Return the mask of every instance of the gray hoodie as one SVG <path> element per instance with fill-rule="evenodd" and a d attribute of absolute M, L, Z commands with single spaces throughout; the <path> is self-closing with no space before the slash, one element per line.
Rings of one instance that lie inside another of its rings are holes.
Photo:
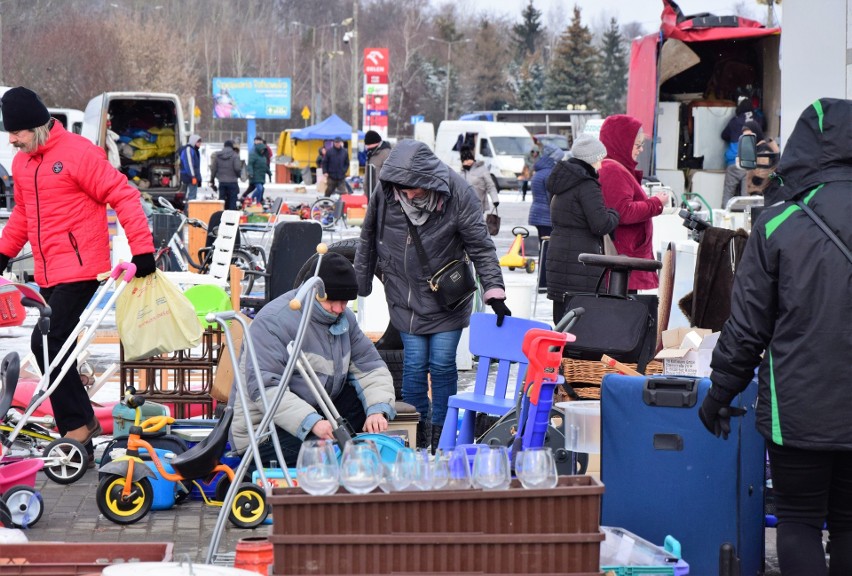
<path fill-rule="evenodd" d="M 210 169 L 210 180 L 218 179 L 220 183 L 236 183 L 239 179 L 241 168 L 241 161 L 238 153 L 232 148 L 226 147 L 221 150 L 213 154 Z"/>

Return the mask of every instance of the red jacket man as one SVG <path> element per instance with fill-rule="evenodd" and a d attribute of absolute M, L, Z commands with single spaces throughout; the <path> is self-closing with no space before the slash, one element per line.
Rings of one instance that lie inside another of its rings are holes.
<path fill-rule="evenodd" d="M 98 287 L 97 275 L 111 268 L 106 206 L 110 204 L 116 211 L 127 235 L 138 277 L 154 272 L 153 242 L 139 198 L 139 191 L 128 184 L 126 178 L 108 163 L 105 151 L 80 136 L 67 132 L 60 123 L 52 119 L 40 98 L 27 88 L 17 87 L 7 91 L 0 100 L 5 128 L 9 133 L 9 143 L 19 149 L 12 163 L 15 180 L 14 208 L 0 239 L 0 270 L 5 269 L 10 258 L 18 254 L 28 240 L 31 244 L 34 258 L 34 274 L 42 296 L 52 308 L 51 324 L 48 336 L 48 351 L 51 362 L 77 324 L 82 313 Z M 91 438 L 101 431 L 76 369 L 70 369 L 52 394 L 52 404 L 60 433 L 87 446 L 91 455 Z M 43 349 L 41 334 L 37 326 L 32 334 L 32 349 L 43 371 Z"/>

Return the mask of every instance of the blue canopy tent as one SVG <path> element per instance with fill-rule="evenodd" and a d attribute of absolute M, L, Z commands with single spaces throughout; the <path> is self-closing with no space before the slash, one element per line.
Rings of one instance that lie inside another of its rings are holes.
<path fill-rule="evenodd" d="M 333 114 L 320 123 L 310 126 L 304 128 L 291 134 L 292 138 L 298 140 L 332 140 L 337 137 L 347 140 L 351 139 L 352 129 L 351 125 L 340 118 L 339 116 Z M 358 131 L 358 136 L 359 140 L 363 140 L 364 134 L 362 131 Z"/>

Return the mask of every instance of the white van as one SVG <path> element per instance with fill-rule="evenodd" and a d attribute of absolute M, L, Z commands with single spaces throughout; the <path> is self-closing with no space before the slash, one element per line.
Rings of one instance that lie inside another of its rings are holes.
<path fill-rule="evenodd" d="M 168 93 L 136 92 L 107 92 L 99 95 L 89 101 L 85 110 L 82 135 L 107 150 L 107 123 L 110 122 L 110 129 L 118 135 L 118 145 L 121 164 L 120 170 L 141 189 L 153 194 L 173 198 L 180 188 L 179 173 L 179 149 L 186 143 L 187 137 L 180 100 L 177 95 Z"/>
<path fill-rule="evenodd" d="M 484 160 L 489 167 L 497 189 L 518 189 L 520 176 L 524 167 L 525 157 L 534 145 L 533 141 L 528 131 L 522 124 L 485 121 L 444 121 L 439 125 L 435 140 L 435 154 L 444 162 L 457 171 L 461 169 L 459 150 L 463 144 L 472 146 L 477 160 Z"/>
<path fill-rule="evenodd" d="M 70 132 L 81 135 L 84 118 L 84 112 L 80 110 L 67 108 L 60 108 L 48 107 L 49 112 L 52 117 L 60 121 L 65 129 Z"/>

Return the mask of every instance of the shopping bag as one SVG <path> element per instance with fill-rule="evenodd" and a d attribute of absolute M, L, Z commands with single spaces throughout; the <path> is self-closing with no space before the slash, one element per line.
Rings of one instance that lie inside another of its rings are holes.
<path fill-rule="evenodd" d="M 116 324 L 126 360 L 138 360 L 164 353 L 193 348 L 200 343 L 203 330 L 193 306 L 176 285 L 171 282 L 162 271 L 157 270 L 154 274 L 141 278 L 133 278 L 116 301 Z"/>
<path fill-rule="evenodd" d="M 489 234 L 492 236 L 496 236 L 499 232 L 501 219 L 497 213 L 497 208 L 495 207 L 492 212 L 486 215 L 486 222 Z"/>

